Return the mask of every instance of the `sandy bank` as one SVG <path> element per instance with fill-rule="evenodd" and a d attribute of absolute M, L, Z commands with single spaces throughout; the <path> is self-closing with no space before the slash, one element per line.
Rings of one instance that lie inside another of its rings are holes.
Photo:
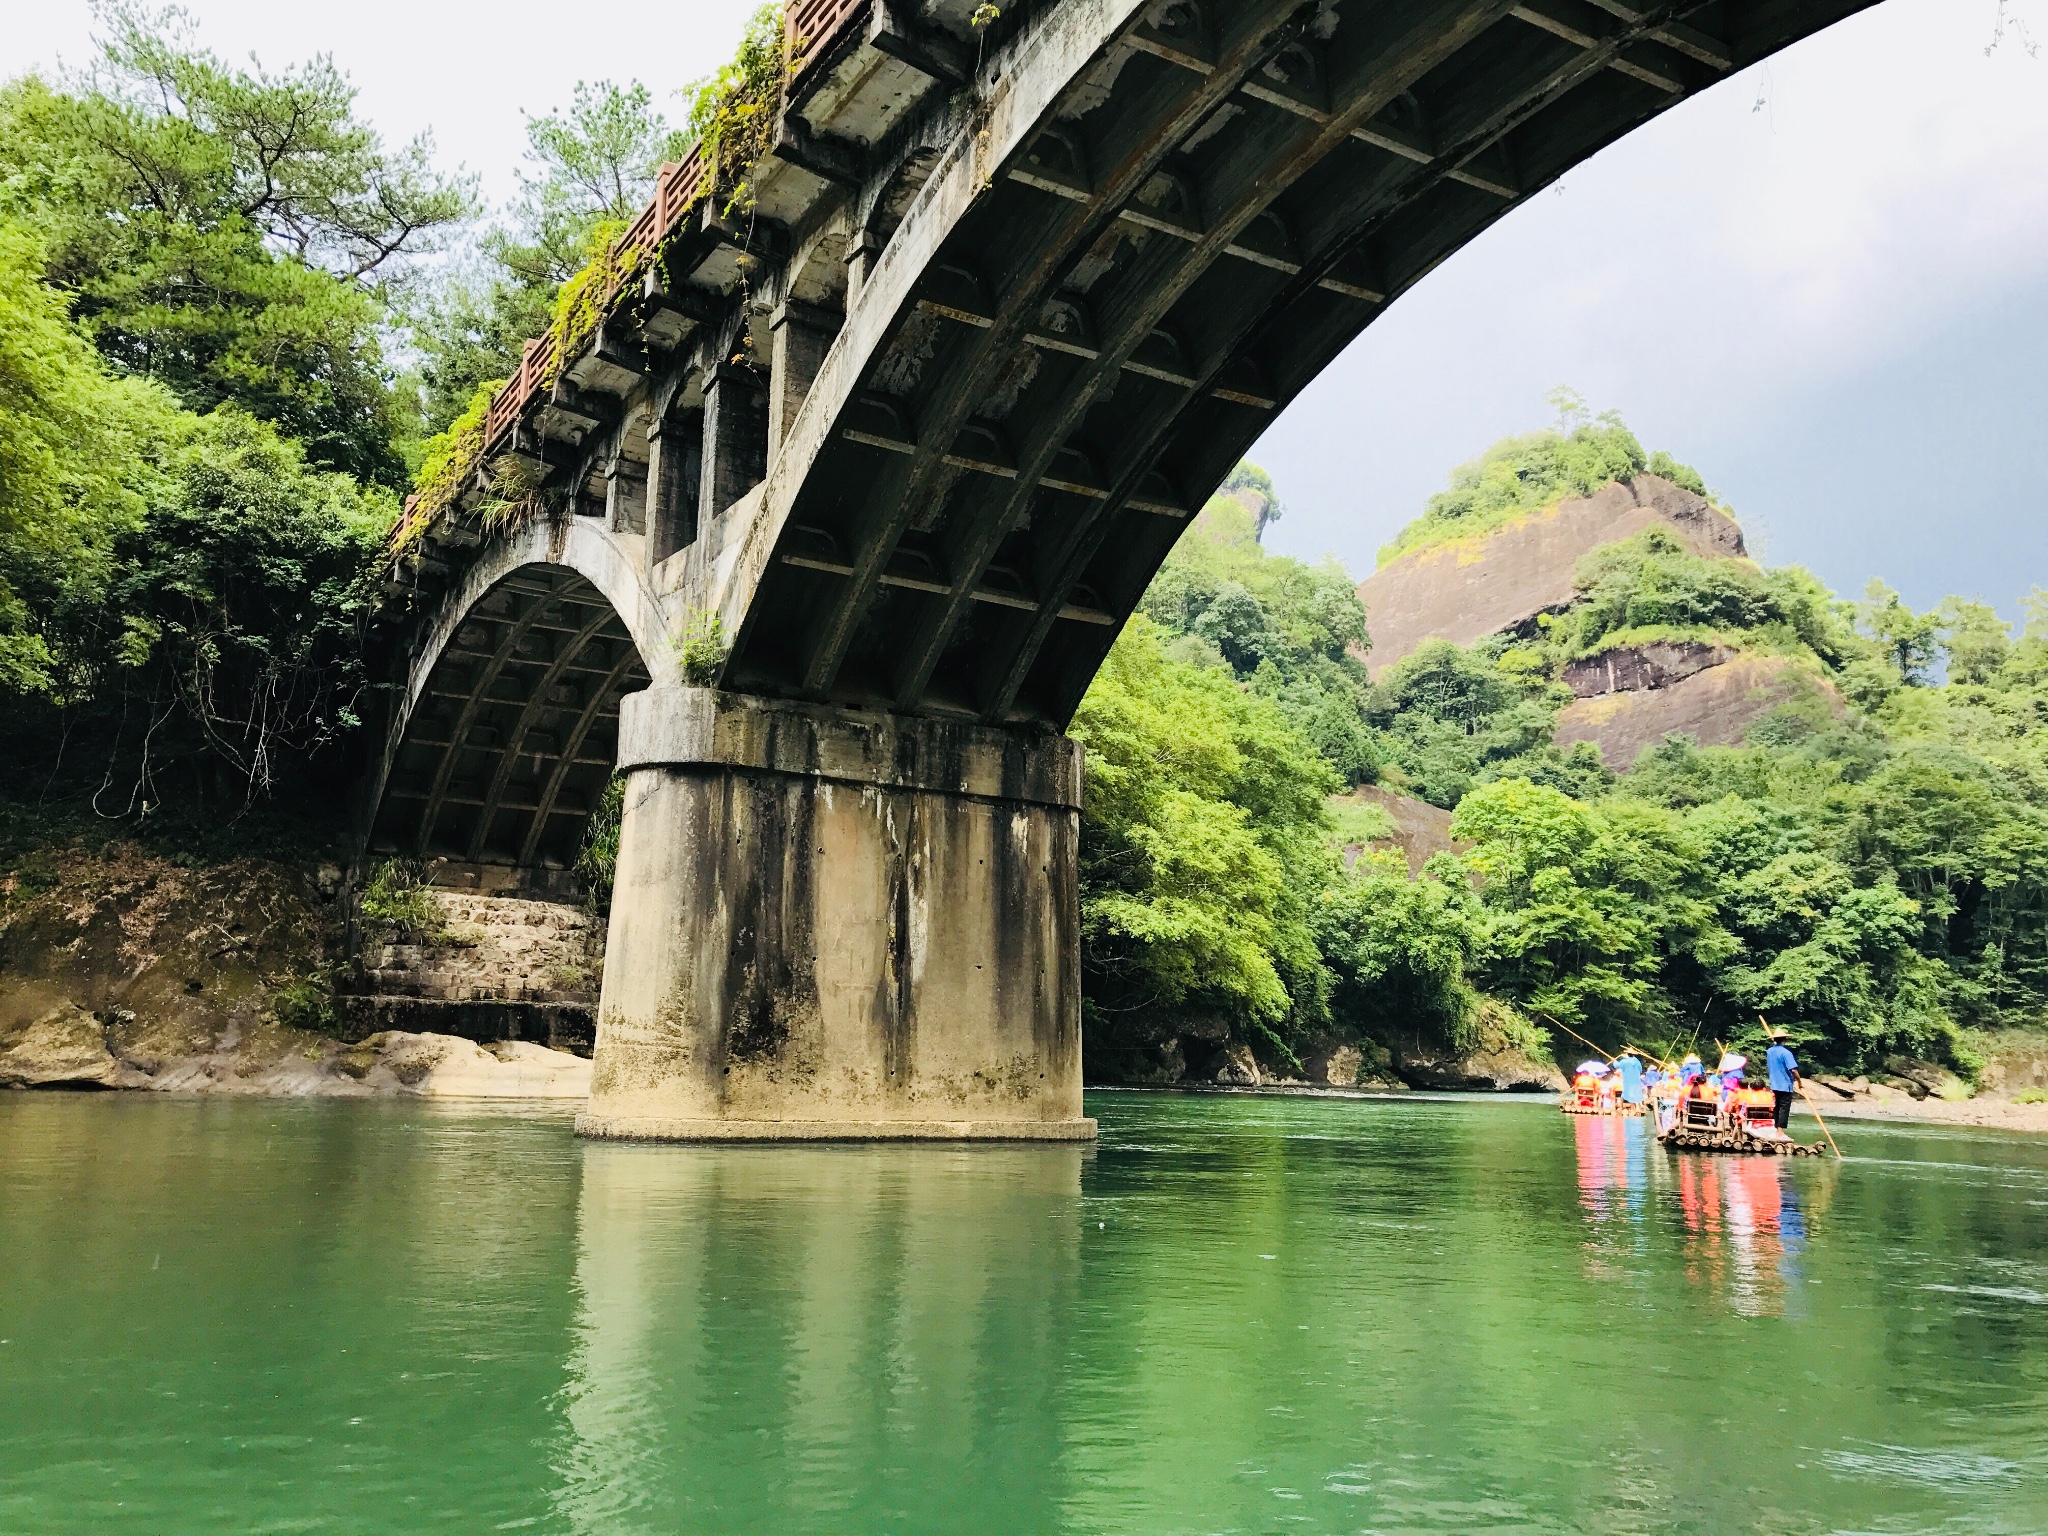
<path fill-rule="evenodd" d="M 1855 1100 L 1821 1104 L 1821 1112 L 1828 1121 L 1853 1120 L 1875 1120 L 1970 1126 L 2048 1133 L 2048 1103 L 2021 1104 L 2008 1099 L 1985 1097 L 1951 1101 L 1931 1097 L 1920 1101 L 1907 1098 L 1883 1102 Z"/>

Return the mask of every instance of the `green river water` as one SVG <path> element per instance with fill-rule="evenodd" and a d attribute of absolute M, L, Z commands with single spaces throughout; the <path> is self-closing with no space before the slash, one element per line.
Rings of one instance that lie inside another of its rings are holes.
<path fill-rule="evenodd" d="M 1928 1128 L 1840 1127 L 1847 1162 L 1678 1157 L 1644 1144 L 1640 1124 L 1567 1119 L 1546 1103 L 1091 1095 L 1099 1147 L 660 1147 L 579 1144 L 565 1114 L 445 1106 L 0 1094 L 0 1532 L 1028 1533 L 1033 1532 L 2031 1532 L 2048 1528 L 2048 1140 Z"/>

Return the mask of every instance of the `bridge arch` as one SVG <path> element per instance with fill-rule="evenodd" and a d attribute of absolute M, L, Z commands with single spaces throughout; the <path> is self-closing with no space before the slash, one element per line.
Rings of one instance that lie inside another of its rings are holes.
<path fill-rule="evenodd" d="M 371 854 L 441 859 L 458 866 L 495 867 L 530 877 L 569 867 L 616 758 L 620 698 L 631 691 L 678 681 L 662 610 L 625 541 L 589 518 L 537 519 L 492 541 L 424 627 L 376 778 L 368 846 Z"/>
<path fill-rule="evenodd" d="M 455 588 L 427 622 L 378 794 L 377 847 L 531 867 L 568 862 L 585 812 L 615 763 L 627 776 L 588 1133 L 659 1137 L 1086 1136 L 1079 1071 L 1078 745 L 1060 736 L 1116 635 L 1194 512 L 1279 410 L 1410 287 L 1516 205 L 1659 112 L 1876 0 L 1014 0 L 789 0 L 788 57 L 768 151 L 737 177 L 697 149 L 659 174 L 655 200 L 626 233 L 594 325 L 535 339 L 492 407 L 455 494 L 408 511 L 411 569 Z M 602 651 L 566 729 L 536 645 L 559 632 Z M 494 466 L 511 461 L 565 512 L 547 525 L 492 527 Z M 665 638 L 707 613 L 731 643 L 706 686 L 684 686 Z"/>

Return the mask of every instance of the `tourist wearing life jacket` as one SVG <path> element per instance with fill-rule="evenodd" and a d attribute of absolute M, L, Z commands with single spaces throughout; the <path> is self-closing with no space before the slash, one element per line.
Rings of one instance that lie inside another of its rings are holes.
<path fill-rule="evenodd" d="M 1724 1052 L 1714 1072 L 1719 1081 L 1721 1106 L 1725 1113 L 1736 1105 L 1736 1095 L 1742 1086 L 1744 1073 L 1747 1065 L 1746 1058 L 1740 1054 L 1732 1052 Z"/>
<path fill-rule="evenodd" d="M 1800 1075 L 1796 1058 L 1784 1029 L 1772 1028 L 1767 1031 L 1771 1044 L 1766 1054 L 1768 1086 L 1773 1096 L 1773 1123 L 1780 1130 L 1788 1130 L 1793 1101 L 1800 1085 Z"/>

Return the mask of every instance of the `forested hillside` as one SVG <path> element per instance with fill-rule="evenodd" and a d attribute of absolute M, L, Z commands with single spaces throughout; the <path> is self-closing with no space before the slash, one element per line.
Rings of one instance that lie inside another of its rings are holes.
<path fill-rule="evenodd" d="M 1074 725 L 1090 751 L 1085 908 L 1091 1051 L 1133 1073 L 1156 1067 L 1181 1018 L 1220 1016 L 1276 1068 L 1328 1033 L 1394 1043 L 1431 1028 L 1452 1048 L 1491 1036 L 1575 1046 L 1557 1025 L 1607 1044 L 1754 1038 L 1758 1011 L 1795 1032 L 1813 1060 L 1847 1071 L 1877 1071 L 1900 1056 L 1974 1069 L 1984 1031 L 2039 1028 L 2048 990 L 2048 601 L 2017 639 L 1985 604 L 1952 598 L 1920 615 L 1878 581 L 1858 603 L 1836 599 L 1806 572 L 1696 556 L 1655 528 L 1582 559 L 1568 609 L 1470 648 L 1433 641 L 1369 684 L 1354 648 L 1369 623 L 1340 571 L 1263 554 L 1241 507 L 1219 497 L 1167 564 Z M 1669 739 L 1617 776 L 1590 741 L 1562 749 L 1551 738 L 1574 661 L 1661 641 L 1780 656 L 1810 679 L 1730 748 Z M 1698 476 L 1642 446 L 1612 417 L 1503 441 L 1454 477 L 1394 550 L 1497 528 L 1509 513 L 1596 488 L 1593 475 Z M 1450 810 L 1458 844 L 1413 877 L 1397 852 L 1372 849 L 1375 811 L 1339 798 L 1314 806 L 1317 776 L 1326 795 L 1374 780 Z"/>
<path fill-rule="evenodd" d="M 1208 1075 L 1237 1052 L 1285 1073 L 1343 1043 L 1369 1070 L 1415 1048 L 1549 1050 L 1576 1032 L 1602 1042 L 1743 1039 L 1765 1011 L 1825 1065 L 1863 1071 L 1904 1056 L 1973 1070 L 1986 1032 L 2043 1027 L 2048 971 L 2048 602 L 2016 637 L 1984 604 L 1953 598 L 1917 614 L 1881 583 L 1847 603 L 1803 572 L 1702 555 L 1654 527 L 1581 559 L 1569 601 L 1470 647 L 1431 641 L 1370 677 L 1370 615 L 1343 568 L 1267 555 L 1258 537 L 1284 509 L 1272 479 L 1245 465 L 1209 505 L 1158 577 L 1072 725 L 1089 752 L 1082 849 L 1085 1003 L 1091 1074 L 1152 1079 Z M 325 60 L 275 73 L 226 64 L 167 19 L 115 6 L 90 70 L 0 85 L 0 704 L 1 902 L 14 900 L 39 838 L 130 836 L 188 858 L 334 841 L 342 780 L 372 718 L 378 565 L 404 491 L 458 453 L 465 416 L 514 365 L 521 340 L 559 323 L 665 157 L 708 132 L 773 68 L 774 15 L 758 18 L 736 63 L 693 94 L 673 129 L 641 86 L 579 85 L 568 110 L 534 117 L 522 199 L 488 214 L 468 181 L 436 169 L 429 142 L 389 147 L 358 114 L 348 80 Z M 1660 644 L 1769 659 L 1785 688 L 1737 746 L 1666 740 L 1625 764 L 1556 738 L 1580 668 Z M 1484 538 L 1563 499 L 1646 474 L 1705 495 L 1699 474 L 1569 403 L 1560 428 L 1507 439 L 1455 472 L 1387 556 Z M 1451 814 L 1449 846 L 1413 874 L 1360 785 L 1412 796 Z M 601 892 L 607 829 L 586 865 Z"/>

